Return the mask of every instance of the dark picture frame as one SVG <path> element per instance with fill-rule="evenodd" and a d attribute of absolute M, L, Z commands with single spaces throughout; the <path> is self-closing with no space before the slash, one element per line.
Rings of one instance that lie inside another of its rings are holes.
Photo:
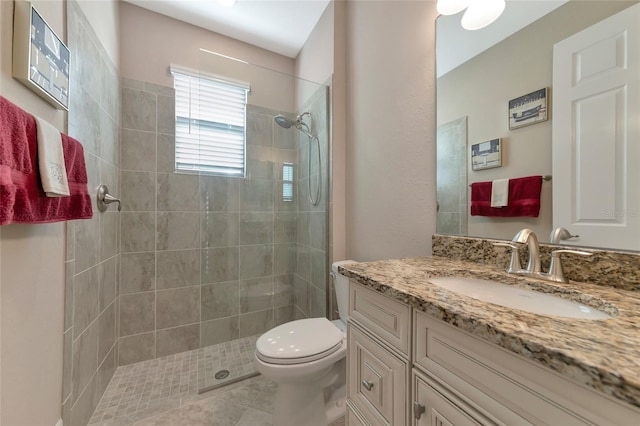
<path fill-rule="evenodd" d="M 13 76 L 31 90 L 57 108 L 67 110 L 69 106 L 70 60 L 70 51 L 41 15 L 29 1 L 15 1 L 14 11 L 13 66 L 12 65 Z"/>
<path fill-rule="evenodd" d="M 544 88 L 511 100 L 509 102 L 509 112 L 508 116 L 509 124 L 509 129 L 511 130 L 548 120 L 548 89 Z"/>
<path fill-rule="evenodd" d="M 471 146 L 471 165 L 473 171 L 501 167 L 502 165 L 502 140 L 498 138 L 484 142 L 473 144 Z"/>

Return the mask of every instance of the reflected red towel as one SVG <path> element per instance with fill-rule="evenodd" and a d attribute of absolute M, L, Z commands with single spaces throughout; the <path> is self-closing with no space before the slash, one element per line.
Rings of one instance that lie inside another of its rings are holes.
<path fill-rule="evenodd" d="M 505 217 L 538 217 L 540 208 L 540 199 L 542 184 L 542 176 L 531 176 L 527 177 L 519 178 L 509 180 L 509 191 L 508 206 L 504 207 L 496 208 L 491 207 L 491 194 L 492 182 L 479 182 L 471 184 L 471 216 L 478 216 Z"/>
<path fill-rule="evenodd" d="M 15 223 L 46 223 L 77 219 L 87 219 L 92 217 L 91 199 L 87 187 L 87 173 L 82 144 L 63 134 L 62 141 L 70 191 L 70 197 L 48 198 L 41 187 L 37 158 L 36 124 L 33 116 L 0 96 L 0 225 Z"/>

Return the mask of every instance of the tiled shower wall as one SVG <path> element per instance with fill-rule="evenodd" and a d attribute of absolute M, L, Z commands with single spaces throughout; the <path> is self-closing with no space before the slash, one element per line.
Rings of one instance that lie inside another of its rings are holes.
<path fill-rule="evenodd" d="M 467 196 L 468 192 L 467 179 L 467 118 L 466 116 L 437 127 L 437 201 L 439 206 L 437 214 L 437 232 L 454 235 L 467 235 Z"/>
<path fill-rule="evenodd" d="M 83 425 L 87 423 L 116 369 L 117 349 L 117 282 L 119 262 L 118 247 L 118 214 L 113 207 L 106 213 L 99 213 L 94 202 L 94 215 L 92 219 L 67 222 L 66 274 L 64 337 L 63 420 L 65 425 Z M 72 57 L 70 105 L 68 119 L 68 133 L 83 144 L 91 193 L 102 182 L 112 189 L 118 189 L 120 93 L 118 72 L 76 2 L 70 0 L 67 4 L 68 45 Z"/>
<path fill-rule="evenodd" d="M 193 349 L 260 333 L 276 325 L 294 319 L 293 277 L 296 253 L 295 202 L 282 200 L 282 164 L 297 162 L 293 132 L 279 128 L 272 119 L 279 112 L 251 106 L 247 109 L 247 168 L 249 177 L 245 179 L 178 173 L 174 173 L 174 89 L 132 80 L 123 80 L 120 193 L 122 201 L 121 226 L 121 246 L 119 365 L 131 363 Z"/>
<path fill-rule="evenodd" d="M 296 263 L 294 283 L 295 305 L 295 318 L 320 317 L 326 316 L 326 297 L 328 264 L 327 257 L 327 243 L 328 167 L 327 168 L 328 146 L 328 134 L 327 117 L 328 106 L 327 87 L 322 85 L 298 111 L 311 113 L 311 119 L 304 118 L 305 123 L 310 124 L 311 132 L 317 136 L 320 143 L 320 163 L 318 160 L 317 143 L 296 129 L 295 135 L 297 142 L 297 202 Z M 318 205 L 312 205 L 309 198 L 309 179 L 311 179 L 311 191 L 315 200 L 316 186 L 320 185 L 320 197 Z M 311 168 L 308 162 L 311 152 Z"/>

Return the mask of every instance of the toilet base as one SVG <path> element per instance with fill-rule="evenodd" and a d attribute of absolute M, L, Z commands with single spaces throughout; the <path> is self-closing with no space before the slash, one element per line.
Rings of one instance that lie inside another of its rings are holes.
<path fill-rule="evenodd" d="M 317 392 L 313 387 L 305 388 L 298 385 L 293 386 L 285 384 L 279 384 L 277 391 L 273 419 L 274 425 L 281 426 L 325 426 L 345 415 L 346 409 L 346 385 L 343 385 L 329 393 L 327 401 L 325 401 L 325 394 Z"/>
<path fill-rule="evenodd" d="M 336 389 L 330 394 L 329 399 L 325 403 L 325 410 L 327 421 L 327 425 L 342 417 L 346 415 L 346 386 L 344 383 L 342 386 Z"/>

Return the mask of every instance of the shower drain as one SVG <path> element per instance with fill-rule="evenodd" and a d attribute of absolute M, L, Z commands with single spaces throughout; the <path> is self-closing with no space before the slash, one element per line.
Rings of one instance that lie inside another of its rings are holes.
<path fill-rule="evenodd" d="M 215 379 L 220 380 L 224 379 L 228 377 L 230 373 L 229 370 L 224 369 L 219 371 L 214 374 Z"/>

